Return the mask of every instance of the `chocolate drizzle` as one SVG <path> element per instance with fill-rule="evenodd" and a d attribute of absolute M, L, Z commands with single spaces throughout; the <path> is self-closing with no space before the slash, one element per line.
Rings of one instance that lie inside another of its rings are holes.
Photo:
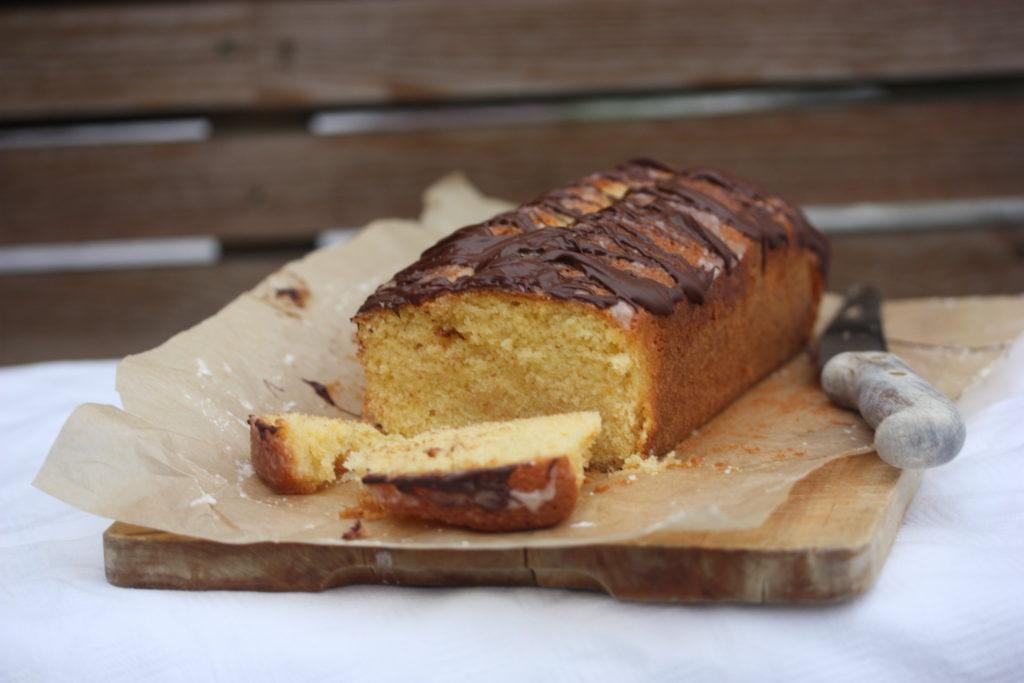
<path fill-rule="evenodd" d="M 447 293 L 492 289 L 549 296 L 609 308 L 622 300 L 657 315 L 670 315 L 682 299 L 700 305 L 719 270 L 733 271 L 741 257 L 724 241 L 720 226 L 728 226 L 762 246 L 762 268 L 767 251 L 794 242 L 816 253 L 823 273 L 827 267 L 828 247 L 824 236 L 812 228 L 797 209 L 747 183 L 713 170 L 676 171 L 651 160 L 636 160 L 607 173 L 596 174 L 483 223 L 462 228 L 425 251 L 419 259 L 370 296 L 358 312 L 420 303 Z M 696 248 L 703 257 L 686 259 Z"/>
<path fill-rule="evenodd" d="M 689 177 L 707 182 L 735 195 L 741 200 L 748 209 L 760 215 L 763 219 L 772 220 L 772 216 L 765 211 L 762 204 L 770 202 L 788 221 L 796 237 L 799 246 L 809 249 L 818 256 L 821 270 L 823 275 L 827 274 L 830 257 L 830 248 L 826 236 L 811 225 L 801 210 L 777 197 L 773 200 L 765 193 L 750 183 L 713 169 L 700 169 L 687 172 Z M 765 243 L 764 234 L 746 233 L 753 239 L 760 239 Z M 784 239 L 776 244 L 768 243 L 770 248 L 788 241 Z M 737 229 L 743 231 L 742 226 L 736 225 Z"/>
<path fill-rule="evenodd" d="M 445 507 L 452 507 L 469 502 L 488 511 L 503 510 L 509 506 L 511 495 L 510 477 L 518 465 L 476 469 L 450 473 L 430 473 L 419 475 L 405 475 L 389 476 L 381 474 L 366 474 L 361 481 L 367 485 L 389 484 L 405 495 L 428 497 L 433 503 Z"/>
<path fill-rule="evenodd" d="M 311 387 L 320 398 L 333 407 L 339 408 L 331 395 L 327 386 L 317 381 L 302 378 L 302 381 Z"/>

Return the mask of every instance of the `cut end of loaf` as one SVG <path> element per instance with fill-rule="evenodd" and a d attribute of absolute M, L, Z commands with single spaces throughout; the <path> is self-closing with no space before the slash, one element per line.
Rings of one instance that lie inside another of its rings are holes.
<path fill-rule="evenodd" d="M 358 317 L 361 358 L 367 376 L 366 413 L 386 431 L 410 436 L 433 429 L 468 425 L 480 422 L 581 411 L 598 411 L 604 427 L 593 448 L 593 465 L 604 468 L 614 466 L 628 453 L 644 450 L 651 424 L 648 380 L 638 338 L 628 335 L 633 311 L 626 305 L 606 311 L 582 304 L 500 292 L 467 292 L 393 310 L 383 309 L 362 314 Z"/>

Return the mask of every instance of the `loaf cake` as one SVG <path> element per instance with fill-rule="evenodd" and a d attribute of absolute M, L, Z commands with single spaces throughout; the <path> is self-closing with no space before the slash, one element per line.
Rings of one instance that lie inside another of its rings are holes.
<path fill-rule="evenodd" d="M 513 531 L 553 526 L 568 517 L 575 507 L 592 446 L 601 431 L 601 418 L 595 411 L 488 423 L 429 432 L 397 442 L 386 442 L 350 454 L 345 467 L 361 474 L 368 500 L 385 511 L 485 531 Z"/>
<path fill-rule="evenodd" d="M 256 474 L 276 493 L 312 493 L 336 481 L 339 474 L 348 470 L 363 481 L 367 503 L 391 513 L 413 516 L 486 531 L 503 531 L 548 527 L 565 519 L 573 511 L 593 445 L 601 430 L 601 418 L 595 411 L 491 423 L 427 432 L 411 438 L 384 435 L 367 424 L 349 420 L 293 414 L 250 416 L 251 458 Z"/>
<path fill-rule="evenodd" d="M 480 224 L 464 227 L 436 244 L 369 296 L 355 317 L 360 359 L 366 374 L 364 414 L 388 433 L 412 435 L 441 427 L 584 410 L 598 410 L 604 423 L 593 456 L 595 466 L 611 469 L 631 454 L 663 454 L 807 343 L 824 285 L 829 245 L 794 206 L 748 183 L 709 169 L 678 171 L 653 161 L 639 160 L 590 176 Z"/>

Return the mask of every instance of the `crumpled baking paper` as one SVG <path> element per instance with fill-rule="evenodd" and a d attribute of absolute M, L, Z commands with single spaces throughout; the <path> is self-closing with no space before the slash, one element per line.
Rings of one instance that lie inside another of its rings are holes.
<path fill-rule="evenodd" d="M 656 531 L 732 530 L 760 526 L 802 477 L 833 459 L 872 451 L 872 432 L 855 413 L 834 407 L 819 389 L 808 353 L 801 354 L 748 392 L 682 444 L 652 472 L 645 468 L 589 475 L 576 510 L 568 521 L 552 529 L 506 534 L 486 534 L 398 519 L 366 520 L 366 538 L 346 542 L 341 536 L 354 524 L 338 512 L 356 505 L 356 483 L 345 483 L 306 497 L 275 495 L 255 477 L 248 459 L 248 414 L 296 411 L 352 418 L 360 414 L 363 377 L 354 354 L 351 317 L 370 292 L 442 236 L 463 225 L 482 220 L 507 207 L 506 203 L 483 197 L 462 177 L 454 174 L 427 190 L 421 220 L 377 220 L 347 244 L 320 250 L 282 268 L 209 319 L 148 352 L 124 358 L 116 380 L 124 408 L 93 404 L 81 405 L 66 422 L 34 485 L 85 511 L 129 523 L 226 543 L 289 542 L 443 548 L 561 546 L 637 539 Z M 1024 297 L 894 301 L 884 306 L 885 323 L 892 349 L 952 397 L 978 378 L 1024 329 Z M 839 299 L 827 297 L 819 325 L 833 314 Z"/>

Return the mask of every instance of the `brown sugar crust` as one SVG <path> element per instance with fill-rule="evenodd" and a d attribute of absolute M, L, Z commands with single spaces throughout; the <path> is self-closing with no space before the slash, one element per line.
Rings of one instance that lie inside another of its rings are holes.
<path fill-rule="evenodd" d="M 567 457 L 557 457 L 520 464 L 447 473 L 430 473 L 410 475 L 392 475 L 368 474 L 361 479 L 366 487 L 364 495 L 373 503 L 390 512 L 482 531 L 494 532 L 523 530 L 550 527 L 563 521 L 573 512 L 577 499 L 580 484 Z"/>
<path fill-rule="evenodd" d="M 284 439 L 287 426 L 281 419 L 272 423 L 255 416 L 250 416 L 248 420 L 250 428 L 250 456 L 252 465 L 258 477 L 273 491 L 280 494 L 311 494 L 330 484 L 316 479 L 306 479 L 298 476 L 295 458 Z"/>

